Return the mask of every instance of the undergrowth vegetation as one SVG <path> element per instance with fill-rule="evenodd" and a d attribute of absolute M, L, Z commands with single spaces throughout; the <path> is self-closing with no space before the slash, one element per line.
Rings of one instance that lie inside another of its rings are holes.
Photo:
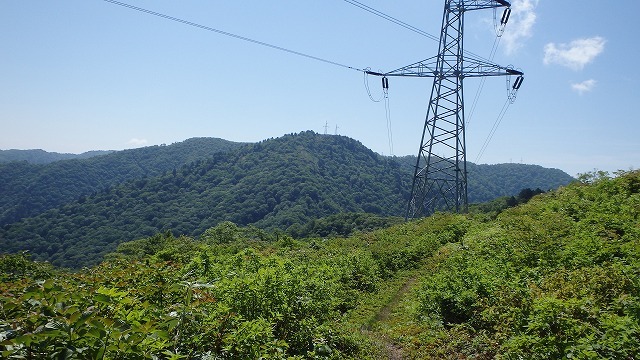
<path fill-rule="evenodd" d="M 399 271 L 414 268 L 443 242 L 439 230 L 454 225 L 454 218 L 447 216 L 417 223 L 409 223 L 392 228 L 349 238 L 296 240 L 284 234 L 268 234 L 256 228 L 241 228 L 232 223 L 226 222 L 206 231 L 200 238 L 176 237 L 168 233 L 123 244 L 100 265 L 73 273 L 56 270 L 45 264 L 30 262 L 27 255 L 4 255 L 0 260 L 4 271 L 0 285 L 0 346 L 3 358 L 88 358 L 92 359 L 187 358 L 232 359 L 267 358 L 355 358 L 367 355 L 366 339 L 350 331 L 342 322 L 343 315 L 355 309 L 364 298 L 372 296 Z"/>
<path fill-rule="evenodd" d="M 345 238 L 295 239 L 281 232 L 269 232 L 224 222 L 197 237 L 175 236 L 169 232 L 123 244 L 100 265 L 75 272 L 56 269 L 45 263 L 30 261 L 28 254 L 0 255 L 0 356 L 9 359 L 71 358 L 86 359 L 358 359 L 391 358 L 401 350 L 403 358 L 480 359 L 635 359 L 640 351 L 640 172 L 627 172 L 612 179 L 599 173 L 582 176 L 581 182 L 532 198 L 528 203 L 488 216 L 443 214 Z"/>
<path fill-rule="evenodd" d="M 630 172 L 611 179 L 601 173 L 589 174 L 582 177 L 582 182 L 535 198 L 525 205 L 504 211 L 494 221 L 472 225 L 461 242 L 444 246 L 430 260 L 429 268 L 421 279 L 421 284 L 404 305 L 409 311 L 394 329 L 394 336 L 425 358 L 526 359 L 636 359 L 640 351 L 640 172 Z"/>

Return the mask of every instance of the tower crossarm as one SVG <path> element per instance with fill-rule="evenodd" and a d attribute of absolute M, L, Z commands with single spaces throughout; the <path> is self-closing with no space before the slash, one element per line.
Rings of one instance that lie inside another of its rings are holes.
<path fill-rule="evenodd" d="M 452 0 L 450 3 L 452 10 L 459 9 L 462 11 L 479 10 L 484 9 L 488 9 L 502 7 L 510 7 L 511 5 L 508 1 L 502 0 Z"/>
<path fill-rule="evenodd" d="M 387 77 L 424 77 L 433 78 L 433 84 L 414 172 L 411 195 L 407 208 L 406 219 L 429 215 L 435 211 L 444 210 L 466 212 L 468 208 L 468 176 L 466 154 L 464 98 L 463 83 L 466 77 L 508 76 L 513 75 L 517 76 L 508 93 L 508 100 L 513 100 L 524 79 L 523 72 L 512 68 L 501 66 L 463 49 L 463 33 L 464 15 L 467 11 L 505 7 L 500 23 L 504 28 L 511 13 L 510 4 L 507 0 L 444 0 L 444 8 L 438 52 L 436 56 L 387 72 L 365 71 L 370 75 L 383 77 L 383 89 L 388 89 Z"/>
<path fill-rule="evenodd" d="M 463 69 L 462 72 L 462 77 L 473 77 L 496 76 L 508 76 L 506 75 L 524 76 L 524 72 L 508 67 L 501 66 L 487 61 L 479 59 L 464 57 L 462 64 Z"/>
<path fill-rule="evenodd" d="M 388 77 L 439 77 L 443 78 L 452 77 L 463 77 L 504 76 L 508 75 L 523 76 L 523 72 L 511 68 L 498 65 L 481 59 L 470 57 L 464 57 L 462 63 L 462 70 L 457 70 L 454 66 L 443 71 L 437 69 L 437 57 L 433 57 L 389 72 L 384 73 L 369 71 L 365 71 L 370 75 Z"/>

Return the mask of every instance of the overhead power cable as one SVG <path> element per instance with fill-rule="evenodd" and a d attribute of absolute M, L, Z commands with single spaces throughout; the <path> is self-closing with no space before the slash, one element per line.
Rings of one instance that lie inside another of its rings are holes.
<path fill-rule="evenodd" d="M 393 144 L 393 139 L 391 119 L 391 111 L 389 102 L 388 89 L 388 80 L 385 76 L 382 81 L 383 81 L 383 91 L 385 103 L 385 109 L 387 125 L 387 131 L 390 153 L 391 157 L 394 155 Z"/>
<path fill-rule="evenodd" d="M 424 31 L 411 25 L 404 22 L 384 13 L 377 10 L 359 2 L 354 0 L 343 0 L 346 2 L 364 10 L 382 18 L 414 32 L 438 42 L 439 38 Z"/>
<path fill-rule="evenodd" d="M 151 15 L 155 16 L 180 23 L 216 33 L 222 35 L 259 45 L 299 56 L 336 66 L 361 72 L 365 71 L 362 69 L 346 65 L 336 62 L 311 55 L 289 49 L 279 46 L 260 41 L 231 33 L 196 23 L 157 12 L 142 8 L 118 1 L 112 0 L 103 0 L 103 1 Z"/>
<path fill-rule="evenodd" d="M 348 3 L 373 14 L 384 19 L 420 35 L 428 38 L 434 41 L 439 42 L 440 38 L 416 27 L 409 24 L 375 9 L 355 0 L 342 0 Z M 464 54 L 465 53 L 484 60 L 489 60 L 481 56 L 472 52 L 464 50 Z"/>
<path fill-rule="evenodd" d="M 510 99 L 507 99 L 491 129 L 489 134 L 482 146 L 475 160 L 476 165 L 479 162 L 488 146 L 496 132 L 508 109 L 511 103 Z"/>
<path fill-rule="evenodd" d="M 469 125 L 473 116 L 485 83 L 486 81 L 486 77 L 483 77 L 481 80 L 475 96 L 471 106 L 469 114 L 466 118 L 466 125 Z M 501 34 L 496 36 L 492 49 L 489 56 L 489 61 L 492 62 L 494 58 L 502 37 L 501 38 Z"/>
<path fill-rule="evenodd" d="M 364 85 L 368 95 L 371 101 L 376 102 L 380 102 L 382 99 L 384 95 L 384 92 L 379 99 L 377 99 L 373 98 L 373 97 L 370 90 L 368 79 L 369 76 L 368 71 L 370 71 L 370 68 L 365 68 L 363 74 L 364 78 L 363 79 Z"/>

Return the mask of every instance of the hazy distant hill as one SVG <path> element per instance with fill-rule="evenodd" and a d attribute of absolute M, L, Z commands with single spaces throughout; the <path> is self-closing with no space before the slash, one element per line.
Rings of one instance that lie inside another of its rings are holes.
<path fill-rule="evenodd" d="M 516 195 L 525 188 L 538 189 L 545 191 L 557 188 L 576 180 L 560 169 L 546 168 L 536 165 L 508 163 L 489 165 L 485 164 L 477 165 L 468 161 L 467 165 L 468 177 L 468 199 L 470 203 L 479 203 L 491 201 L 499 197 Z M 416 162 L 416 156 L 405 156 L 393 158 L 401 165 L 402 169 L 409 177 L 413 177 L 413 172 Z"/>
<path fill-rule="evenodd" d="M 57 265 L 76 267 L 98 262 L 105 253 L 113 250 L 118 243 L 170 230 L 177 234 L 196 235 L 225 220 L 242 225 L 250 224 L 267 229 L 301 226 L 314 219 L 342 212 L 365 212 L 388 216 L 403 215 L 411 186 L 409 167 L 401 165 L 397 158 L 382 157 L 350 138 L 305 132 L 238 147 L 235 151 L 214 153 L 161 175 L 141 177 L 81 198 L 77 201 L 3 227 L 0 231 L 0 249 L 13 252 L 28 249 L 39 259 L 47 259 Z M 530 187 L 553 188 L 570 182 L 572 178 L 565 173 L 536 166 L 519 165 L 511 166 L 474 166 L 470 177 L 476 176 L 492 183 L 483 185 L 487 198 L 517 194 L 519 190 Z M 505 182 L 516 189 L 512 194 L 496 188 Z M 148 149 L 148 156 L 157 158 L 158 147 Z M 496 191 L 492 197 L 488 191 Z"/>
<path fill-rule="evenodd" d="M 11 149 L 9 150 L 0 150 L 0 163 L 21 161 L 25 161 L 32 164 L 46 164 L 62 160 L 79 159 L 84 159 L 96 156 L 108 154 L 114 151 L 91 151 L 78 154 L 64 153 L 48 152 L 40 149 L 22 150 Z"/>
<path fill-rule="evenodd" d="M 527 188 L 547 191 L 567 184 L 574 180 L 571 176 L 559 169 L 545 168 L 539 165 L 517 164 L 512 163 L 488 165 L 478 165 L 468 162 L 467 167 L 469 173 L 468 188 L 470 202 L 474 203 L 487 202 L 501 196 L 510 196 L 518 194 L 521 190 Z"/>
<path fill-rule="evenodd" d="M 215 138 L 195 138 L 167 146 L 156 146 L 113 152 L 103 155 L 86 158 L 51 162 L 47 164 L 33 164 L 25 161 L 17 162 L 0 163 L 0 226 L 42 213 L 42 212 L 76 200 L 84 195 L 88 195 L 127 180 L 160 175 L 164 172 L 170 171 L 192 161 L 212 156 L 215 152 L 226 151 L 239 147 L 243 144 Z"/>

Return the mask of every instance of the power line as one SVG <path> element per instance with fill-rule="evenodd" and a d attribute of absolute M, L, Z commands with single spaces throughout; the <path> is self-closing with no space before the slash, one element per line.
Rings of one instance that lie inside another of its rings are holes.
<path fill-rule="evenodd" d="M 364 10 L 382 18 L 414 32 L 438 42 L 439 38 L 424 31 L 411 25 L 404 22 L 384 13 L 359 2 L 354 0 L 343 0 L 346 2 Z"/>
<path fill-rule="evenodd" d="M 440 42 L 440 38 L 409 24 L 373 8 L 359 2 L 355 0 L 342 0 L 348 3 L 373 14 L 384 19 L 402 27 L 437 42 Z M 487 61 L 488 59 L 469 51 L 463 50 L 464 53 L 474 56 L 483 60 Z"/>
<path fill-rule="evenodd" d="M 379 99 L 374 99 L 371 93 L 368 81 L 368 75 L 369 77 L 368 70 L 369 72 L 370 68 L 365 68 L 363 74 L 364 77 L 363 78 L 364 85 L 368 95 L 371 101 L 376 102 L 376 103 L 381 101 L 384 95 L 384 92 Z"/>
<path fill-rule="evenodd" d="M 480 150 L 476 158 L 475 162 L 478 163 L 492 139 L 506 113 L 510 104 L 514 102 L 515 100 L 516 93 L 521 84 L 517 84 L 518 80 L 514 84 L 512 90 L 510 90 L 510 81 L 507 77 L 507 88 L 508 94 L 507 99 L 494 124 Z M 490 57 L 492 60 L 495 55 L 511 12 L 510 8 L 505 9 L 499 26 L 497 22 L 497 12 L 494 7 L 494 27 L 496 31 L 496 38 L 492 49 L 490 53 Z M 472 107 L 471 114 L 473 114 L 478 99 L 483 86 L 485 78 L 483 78 L 479 89 L 473 104 Z"/>
<path fill-rule="evenodd" d="M 491 129 L 489 134 L 482 146 L 475 160 L 476 165 L 479 162 L 497 130 L 507 111 L 511 103 L 510 99 L 507 99 Z"/>
<path fill-rule="evenodd" d="M 480 82 L 479 86 L 473 101 L 470 110 L 470 112 L 466 119 L 467 125 L 469 125 L 471 120 L 473 117 L 480 95 L 484 87 L 486 81 L 486 77 L 483 77 Z M 498 33 L 496 29 L 497 34 L 496 38 L 489 56 L 489 61 L 493 61 L 499 45 L 501 38 L 502 32 Z M 494 18 L 495 16 L 495 8 L 494 10 Z M 501 28 L 504 29 L 504 26 Z"/>
<path fill-rule="evenodd" d="M 387 125 L 387 131 L 390 153 L 391 157 L 392 156 L 394 155 L 393 142 L 393 138 L 391 120 L 391 111 L 389 102 L 388 91 L 388 87 L 384 89 L 385 110 Z"/>
<path fill-rule="evenodd" d="M 116 5 L 138 11 L 147 14 L 155 16 L 205 30 L 240 40 L 263 46 L 295 55 L 303 57 L 336 66 L 361 72 L 365 70 L 336 62 L 311 55 L 289 49 L 279 46 L 260 41 L 231 33 L 196 23 L 171 16 L 132 5 L 118 1 L 112 0 L 103 0 L 104 1 Z"/>

